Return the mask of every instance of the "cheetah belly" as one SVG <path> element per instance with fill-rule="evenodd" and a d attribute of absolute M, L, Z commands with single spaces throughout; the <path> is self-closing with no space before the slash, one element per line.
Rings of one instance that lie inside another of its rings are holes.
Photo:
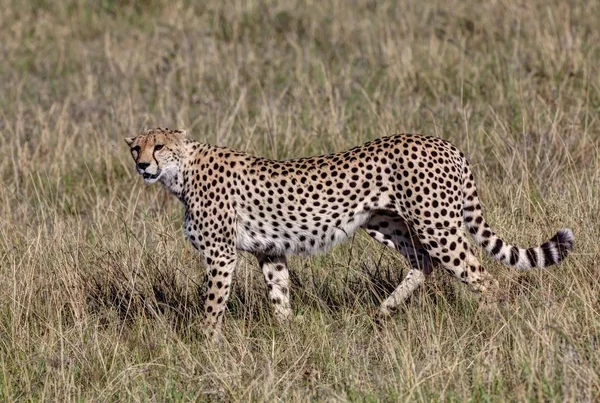
<path fill-rule="evenodd" d="M 243 214 L 238 214 L 237 237 L 237 248 L 249 252 L 278 256 L 294 254 L 299 255 L 310 255 L 315 253 L 322 252 L 347 239 L 371 218 L 371 212 L 359 212 L 350 217 L 344 217 L 338 226 L 330 225 L 327 216 L 311 220 L 311 224 L 304 224 L 304 230 L 301 223 L 289 223 L 274 226 L 273 223 L 265 222 L 251 221 Z"/>

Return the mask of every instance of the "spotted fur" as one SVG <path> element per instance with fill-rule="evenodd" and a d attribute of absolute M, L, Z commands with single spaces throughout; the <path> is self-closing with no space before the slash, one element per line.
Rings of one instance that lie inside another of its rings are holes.
<path fill-rule="evenodd" d="M 471 169 L 463 153 L 448 142 L 439 138 L 405 134 L 383 137 L 347 151 L 329 155 L 280 161 L 265 159 L 229 149 L 196 142 L 186 137 L 185 131 L 159 128 L 146 131 L 127 140 L 138 171 L 147 183 L 162 182 L 185 206 L 185 231 L 192 244 L 203 255 L 208 275 L 208 291 L 205 312 L 205 327 L 211 335 L 218 337 L 237 259 L 237 249 L 255 254 L 263 272 L 276 317 L 282 321 L 290 317 L 289 276 L 285 256 L 295 254 L 306 255 L 325 250 L 346 239 L 361 227 L 378 241 L 398 251 L 410 261 L 412 267 L 404 280 L 379 309 L 382 316 L 395 310 L 424 280 L 434 267 L 442 266 L 477 292 L 484 292 L 497 287 L 497 283 L 479 263 L 468 242 L 467 233 L 492 256 L 507 265 L 521 269 L 550 266 L 564 259 L 575 241 L 571 230 L 563 229 L 539 247 L 524 249 L 506 243 L 494 233 L 484 219 Z"/>

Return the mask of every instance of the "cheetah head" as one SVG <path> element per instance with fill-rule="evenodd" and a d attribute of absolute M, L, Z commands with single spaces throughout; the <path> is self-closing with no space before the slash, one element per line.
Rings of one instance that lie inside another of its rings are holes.
<path fill-rule="evenodd" d="M 185 143 L 186 132 L 183 130 L 174 130 L 159 128 L 145 131 L 136 136 L 124 139 L 130 148 L 131 154 L 136 164 L 137 171 L 144 179 L 147 184 L 151 184 L 161 180 L 167 180 L 176 176 L 181 158 L 181 150 Z"/>

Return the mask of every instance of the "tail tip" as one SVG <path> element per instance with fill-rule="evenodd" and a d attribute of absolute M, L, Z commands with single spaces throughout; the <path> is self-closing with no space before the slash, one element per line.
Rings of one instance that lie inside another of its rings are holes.
<path fill-rule="evenodd" d="M 574 245 L 574 241 L 575 239 L 573 231 L 569 228 L 564 228 L 559 230 L 555 236 L 555 241 L 561 249 L 569 250 L 573 249 Z"/>
<path fill-rule="evenodd" d="M 570 250 L 572 250 L 574 246 L 574 235 L 572 230 L 568 228 L 564 228 L 559 230 L 553 238 L 552 241 L 554 241 L 557 249 L 558 255 L 557 263 L 561 261 L 566 258 Z"/>

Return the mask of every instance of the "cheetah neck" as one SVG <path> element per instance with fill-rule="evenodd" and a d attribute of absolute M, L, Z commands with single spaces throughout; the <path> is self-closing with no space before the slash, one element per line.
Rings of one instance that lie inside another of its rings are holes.
<path fill-rule="evenodd" d="M 162 184 L 166 187 L 168 191 L 178 198 L 179 200 L 183 202 L 183 175 L 181 169 L 177 169 L 174 174 L 168 175 L 162 175 L 161 180 Z"/>
<path fill-rule="evenodd" d="M 170 173 L 162 176 L 160 180 L 170 193 L 177 197 L 181 202 L 185 204 L 184 176 L 186 156 L 189 155 L 192 149 L 194 142 L 190 141 L 187 141 L 183 144 L 181 152 L 177 159 L 176 169 L 170 170 Z"/>
<path fill-rule="evenodd" d="M 209 145 L 193 141 L 194 140 L 187 140 L 182 146 L 180 154 L 177 160 L 177 168 L 169 175 L 162 175 L 161 180 L 162 184 L 166 187 L 168 191 L 178 198 L 184 205 L 187 205 L 186 194 L 186 188 L 185 173 L 190 167 L 190 159 L 209 148 Z"/>

